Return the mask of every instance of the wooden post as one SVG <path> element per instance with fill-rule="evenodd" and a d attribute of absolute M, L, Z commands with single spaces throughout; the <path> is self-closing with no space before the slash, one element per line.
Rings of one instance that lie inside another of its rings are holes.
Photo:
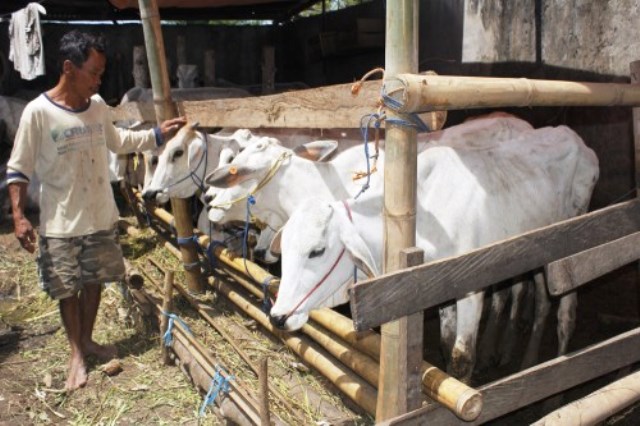
<path fill-rule="evenodd" d="M 399 361 L 403 363 L 399 368 L 398 373 L 402 375 L 398 379 L 399 405 L 399 412 L 409 412 L 421 407 L 422 399 L 422 386 L 421 369 L 423 358 L 423 340 L 424 316 L 422 311 L 398 320 L 400 332 L 399 339 Z M 400 268 L 403 269 L 424 263 L 424 250 L 414 247 L 401 250 L 401 257 Z"/>
<path fill-rule="evenodd" d="M 167 119 L 177 117 L 177 111 L 171 99 L 170 85 L 166 63 L 166 58 L 158 8 L 156 0 L 139 0 L 139 5 L 151 78 L 154 104 L 158 125 Z M 175 219 L 175 226 L 178 238 L 190 238 L 193 234 L 193 228 L 189 200 L 172 198 L 171 203 Z M 187 285 L 191 292 L 195 294 L 203 292 L 203 285 L 201 281 L 201 272 L 199 267 L 185 268 L 185 272 Z M 183 263 L 187 265 L 195 265 L 198 261 L 198 255 L 194 244 L 180 245 Z"/>
<path fill-rule="evenodd" d="M 260 412 L 261 426 L 270 426 L 270 416 L 268 394 L 269 390 L 268 385 L 268 357 L 266 356 L 261 359 L 259 372 L 260 392 Z"/>
<path fill-rule="evenodd" d="M 133 47 L 133 68 L 132 72 L 134 80 L 134 86 L 137 87 L 147 88 L 150 86 L 149 81 L 148 62 L 147 64 L 146 54 L 144 46 L 139 45 Z"/>
<path fill-rule="evenodd" d="M 402 268 L 400 250 L 415 246 L 416 222 L 416 192 L 417 158 L 416 132 L 413 128 L 386 122 L 384 189 L 384 245 L 383 272 L 387 273 Z M 381 348 L 380 371 L 376 415 L 376 422 L 380 422 L 406 412 L 409 393 L 406 380 L 411 374 L 407 370 L 409 362 L 408 353 L 412 348 L 409 344 L 410 326 L 417 321 L 417 317 L 410 317 L 382 325 L 381 332 Z M 418 14 L 418 0 L 388 0 L 386 15 L 385 82 L 388 76 L 394 76 L 400 73 L 416 73 L 418 66 L 417 54 Z M 387 111 L 388 116 L 394 117 L 393 111 Z"/>
<path fill-rule="evenodd" d="M 177 65 L 182 65 L 187 64 L 186 41 L 185 35 L 178 35 L 176 42 L 176 49 Z"/>
<path fill-rule="evenodd" d="M 161 317 L 160 332 L 162 337 L 166 333 L 168 326 L 169 319 L 168 314 L 172 313 L 173 307 L 173 293 L 174 271 L 167 271 L 165 277 L 163 295 L 163 306 L 162 304 L 163 313 Z M 161 351 L 164 364 L 167 365 L 171 365 L 170 353 L 169 348 L 161 341 Z"/>
<path fill-rule="evenodd" d="M 208 87 L 215 86 L 215 82 L 216 78 L 215 73 L 215 51 L 211 49 L 204 50 L 204 85 Z"/>
<path fill-rule="evenodd" d="M 262 69 L 262 95 L 266 95 L 271 94 L 275 92 L 275 75 L 276 71 L 275 64 L 275 52 L 273 46 L 263 46 L 262 53 L 263 58 Z"/>
<path fill-rule="evenodd" d="M 640 197 L 640 106 L 632 109 L 633 130 L 634 142 L 634 178 L 636 189 L 636 197 Z M 631 84 L 636 85 L 640 85 L 640 60 L 630 63 L 630 70 Z M 637 300 L 637 316 L 640 317 L 640 263 L 637 263 L 636 274 L 636 286 L 637 292 L 636 296 Z"/>

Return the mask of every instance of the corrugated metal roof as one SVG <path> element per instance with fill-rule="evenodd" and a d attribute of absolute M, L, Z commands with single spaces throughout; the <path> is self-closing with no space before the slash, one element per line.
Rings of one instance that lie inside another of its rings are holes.
<path fill-rule="evenodd" d="M 318 2 L 323 0 L 157 0 L 162 20 L 264 20 L 285 21 Z M 42 0 L 38 1 L 47 9 L 46 19 L 55 20 L 122 20 L 139 19 L 138 0 Z M 11 13 L 23 8 L 32 1 L 26 0 L 0 0 L 0 16 L 6 17 Z"/>

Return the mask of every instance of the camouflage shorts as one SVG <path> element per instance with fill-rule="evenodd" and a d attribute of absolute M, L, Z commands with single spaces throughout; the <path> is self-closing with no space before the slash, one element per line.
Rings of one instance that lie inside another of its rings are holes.
<path fill-rule="evenodd" d="M 68 238 L 39 237 L 39 253 L 37 257 L 37 262 L 41 288 L 54 299 L 59 300 L 77 294 L 85 284 L 102 284 L 108 282 L 121 280 L 125 272 L 122 252 L 118 240 L 117 230 L 113 229 L 84 236 Z"/>

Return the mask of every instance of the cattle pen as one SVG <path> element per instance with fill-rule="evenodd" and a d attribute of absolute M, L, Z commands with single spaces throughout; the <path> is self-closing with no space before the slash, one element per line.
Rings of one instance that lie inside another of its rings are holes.
<path fill-rule="evenodd" d="M 632 200 L 534 231 L 454 258 L 423 264 L 419 261 L 407 261 L 408 267 L 356 285 L 352 293 L 352 310 L 355 330 L 362 331 L 414 314 L 546 264 L 550 294 L 562 294 L 639 257 L 635 243 L 640 229 L 638 200 Z M 539 80 L 433 76 L 393 73 L 386 76 L 386 82 L 395 79 L 403 88 L 399 97 L 403 107 L 394 109 L 397 114 L 482 107 L 588 105 L 606 106 L 621 105 L 635 107 L 640 105 L 640 86 L 602 83 L 547 82 Z M 389 409 L 393 416 L 378 418 L 381 424 L 420 424 L 483 423 L 597 377 L 640 361 L 637 349 L 639 330 L 635 329 L 601 343 L 547 362 L 481 387 L 482 407 L 474 407 L 463 422 L 448 409 L 434 404 L 404 414 L 396 408 Z M 368 82 L 359 98 L 351 98 L 347 85 L 248 99 L 223 100 L 177 103 L 177 109 L 192 120 L 211 127 L 304 127 L 309 128 L 352 127 L 361 116 L 375 110 L 379 91 L 379 83 Z M 416 385 L 424 382 L 423 369 L 411 365 L 409 359 L 416 360 L 410 348 L 421 347 L 422 335 L 413 333 L 410 339 L 400 339 L 407 347 L 397 350 L 408 357 L 400 362 L 408 371 L 395 375 L 395 395 L 415 395 Z M 369 412 L 375 413 L 375 395 L 361 391 L 376 383 L 361 386 L 358 399 Z M 388 1 L 388 11 L 412 10 L 412 1 Z M 634 126 L 638 151 L 638 114 L 634 109 Z M 397 403 L 406 407 L 418 408 L 405 400 Z M 203 235 L 199 241 L 205 249 L 209 243 Z M 588 263 L 590 272 L 586 277 L 580 275 Z M 445 285 L 455 276 L 455 286 Z M 433 399 L 447 399 L 436 392 Z M 141 119 L 149 118 L 142 112 L 138 112 Z M 223 249 L 216 249 L 216 254 L 221 257 Z M 413 19 L 413 13 L 407 13 L 407 20 Z M 251 275 L 265 277 L 256 271 Z M 387 72 L 395 66 L 387 64 Z M 354 336 L 353 331 L 348 331 L 347 336 Z M 555 380 L 559 374 L 564 380 Z M 406 169 L 403 163 L 397 168 Z"/>
<path fill-rule="evenodd" d="M 396 147 L 386 171 L 390 172 L 385 211 L 390 212 L 386 267 L 383 275 L 354 285 L 351 295 L 352 320 L 329 309 L 314 310 L 301 333 L 287 335 L 275 329 L 256 301 L 265 297 L 263 283 L 275 292 L 279 278 L 217 244 L 202 232 L 193 232 L 187 200 L 172 200 L 172 214 L 142 201 L 138 193 L 125 186 L 131 207 L 162 225 L 158 232 L 167 239 L 166 249 L 184 262 L 188 292 L 175 282 L 170 271 L 163 271 L 165 288 L 164 305 L 141 291 L 139 272 L 129 266 L 127 280 L 132 296 L 148 313 L 160 319 L 162 332 L 168 327 L 166 313 L 171 311 L 172 291 L 178 291 L 206 321 L 209 310 L 197 297 L 205 288 L 198 264 L 215 260 L 217 270 L 229 279 L 213 279 L 211 286 L 262 327 L 278 337 L 307 364 L 322 373 L 344 395 L 381 424 L 483 424 L 564 391 L 640 361 L 640 327 L 473 389 L 423 359 L 423 312 L 510 278 L 544 266 L 550 295 L 561 296 L 639 258 L 640 206 L 638 199 L 622 202 L 451 258 L 425 263 L 421 251 L 413 246 L 415 226 L 415 129 L 401 124 L 417 113 L 511 107 L 610 106 L 633 107 L 635 189 L 640 182 L 640 61 L 631 63 L 632 84 L 576 82 L 572 81 L 420 75 L 414 54 L 417 50 L 417 2 L 413 0 L 387 0 L 387 58 L 384 81 L 365 81 L 354 97 L 351 83 L 249 98 L 173 102 L 170 98 L 160 20 L 155 0 L 139 0 L 154 94 L 154 103 L 130 103 L 113 109 L 115 119 L 154 122 L 180 114 L 206 128 L 302 129 L 316 136 L 329 129 L 358 129 L 361 117 L 385 110 L 388 121 L 380 123 L 387 133 L 387 145 Z M 280 420 L 269 414 L 267 393 L 287 405 L 286 400 L 268 383 L 266 368 L 247 361 L 249 368 L 264 382 L 258 400 L 219 371 L 204 347 L 176 320 L 172 349 L 181 360 L 190 359 L 188 369 L 195 383 L 204 391 L 217 379 L 229 385 L 228 398 L 221 399 L 225 413 L 236 422 L 250 424 L 280 424 Z M 583 424 L 594 424 L 638 401 L 637 374 L 625 377 L 617 387 L 632 388 L 630 393 L 619 392 L 607 406 L 595 395 L 589 397 L 588 404 L 601 410 L 578 408 Z M 540 420 L 549 423 L 580 405 L 573 405 Z M 122 230 L 133 235 L 138 231 L 122 222 Z M 614 392 L 615 382 L 602 391 Z M 382 334 L 371 330 L 382 326 Z"/>

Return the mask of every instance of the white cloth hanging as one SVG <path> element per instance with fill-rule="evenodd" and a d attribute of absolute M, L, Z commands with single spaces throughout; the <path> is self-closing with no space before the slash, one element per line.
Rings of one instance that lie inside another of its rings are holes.
<path fill-rule="evenodd" d="M 41 75 L 45 75 L 45 68 L 40 21 L 40 13 L 46 14 L 45 8 L 38 3 L 29 3 L 26 7 L 16 12 L 12 13 L 9 29 L 10 49 L 9 58 L 14 64 L 14 69 L 18 71 L 23 79 L 28 80 L 32 80 Z"/>

